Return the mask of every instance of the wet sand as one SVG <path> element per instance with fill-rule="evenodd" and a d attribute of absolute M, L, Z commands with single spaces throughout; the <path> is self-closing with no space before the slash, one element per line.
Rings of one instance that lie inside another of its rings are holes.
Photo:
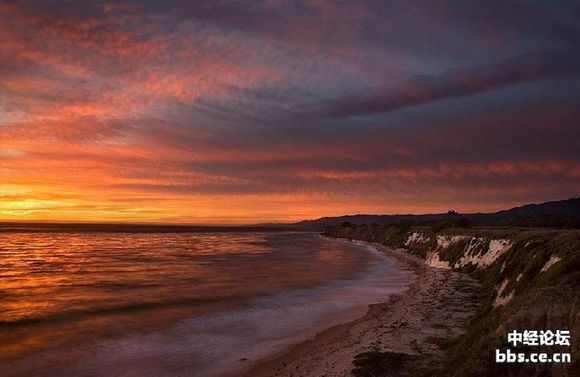
<path fill-rule="evenodd" d="M 353 368 L 352 361 L 357 354 L 373 350 L 387 351 L 411 354 L 431 355 L 435 359 L 442 356 L 442 352 L 438 345 L 444 340 L 453 338 L 461 334 L 468 319 L 476 309 L 478 287 L 474 280 L 465 275 L 445 270 L 426 267 L 423 260 L 402 251 L 391 250 L 379 245 L 373 245 L 379 250 L 397 259 L 416 272 L 417 277 L 407 292 L 401 295 L 391 296 L 387 302 L 370 306 L 368 312 L 361 318 L 344 325 L 335 326 L 319 334 L 313 339 L 297 345 L 284 354 L 262 361 L 247 373 L 244 377 L 349 377 Z"/>

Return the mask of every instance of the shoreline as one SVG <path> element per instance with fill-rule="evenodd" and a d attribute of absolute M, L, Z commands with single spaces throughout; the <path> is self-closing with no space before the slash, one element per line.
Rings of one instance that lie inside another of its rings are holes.
<path fill-rule="evenodd" d="M 306 255 L 305 264 L 292 264 L 282 272 L 293 266 L 307 267 L 297 274 L 290 272 L 292 286 L 288 289 L 270 289 L 271 293 L 231 304 L 223 300 L 217 304 L 227 304 L 227 310 L 213 310 L 203 306 L 208 312 L 191 314 L 189 305 L 169 309 L 156 307 L 107 315 L 90 313 L 83 317 L 36 323 L 4 332 L 13 339 L 15 357 L 0 362 L 10 376 L 57 376 L 72 375 L 97 376 L 108 371 L 112 374 L 130 374 L 132 370 L 141 370 L 144 376 L 176 375 L 217 376 L 239 376 L 267 357 L 280 356 L 293 346 L 311 338 L 333 325 L 347 323 L 366 314 L 369 303 L 378 303 L 391 293 L 404 293 L 415 276 L 392 258 L 388 258 L 375 248 L 317 235 L 283 234 L 280 241 L 272 240 L 273 247 L 292 241 L 297 244 L 298 256 Z M 42 343 L 32 344 L 21 342 L 23 335 L 33 337 L 37 334 L 43 336 Z M 266 259 L 267 266 L 288 261 L 291 256 L 286 258 Z M 318 280 L 302 278 L 310 271 Z M 331 275 L 332 268 L 339 271 Z M 281 279 L 276 274 L 272 279 Z M 16 348 L 22 344 L 27 347 Z"/>
<path fill-rule="evenodd" d="M 313 338 L 293 346 L 285 352 L 259 361 L 245 373 L 243 377 L 305 377 L 320 376 L 329 377 L 349 377 L 353 368 L 352 361 L 356 355 L 369 351 L 393 352 L 414 355 L 428 355 L 436 359 L 443 357 L 439 344 L 461 334 L 468 319 L 476 310 L 478 286 L 475 280 L 463 274 L 446 270 L 427 267 L 422 259 L 401 250 L 390 249 L 380 244 L 342 239 L 346 241 L 371 246 L 380 252 L 401 262 L 404 266 L 413 270 L 416 275 L 415 280 L 410 283 L 406 292 L 389 296 L 385 302 L 370 305 L 364 316 L 347 323 L 331 327 L 319 333 Z M 475 304 L 465 305 L 471 302 Z"/>

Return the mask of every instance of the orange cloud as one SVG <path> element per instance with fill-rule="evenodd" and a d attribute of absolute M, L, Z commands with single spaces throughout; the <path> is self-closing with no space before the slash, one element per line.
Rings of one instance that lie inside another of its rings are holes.
<path fill-rule="evenodd" d="M 554 35 L 569 35 L 538 15 L 537 54 L 527 50 L 531 34 L 490 46 L 490 29 L 482 35 L 465 23 L 470 14 L 459 17 L 425 3 L 425 12 L 406 4 L 386 4 L 370 1 L 294 1 L 234 2 L 227 9 L 215 8 L 212 2 L 153 3 L 49 2 L 28 0 L 1 2 L 0 29 L 0 220 L 132 221 L 218 223 L 242 223 L 309 218 L 348 213 L 419 212 L 498 209 L 523 202 L 572 196 L 580 190 L 579 145 L 575 55 L 554 53 Z M 512 30 L 498 20 L 497 30 Z M 515 25 L 534 24 L 514 18 Z M 575 59 L 550 59 L 565 56 Z"/>

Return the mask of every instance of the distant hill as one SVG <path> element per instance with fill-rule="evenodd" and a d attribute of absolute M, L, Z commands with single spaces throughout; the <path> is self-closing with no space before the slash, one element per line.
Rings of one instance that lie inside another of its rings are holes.
<path fill-rule="evenodd" d="M 499 211 L 492 214 L 495 216 L 512 216 L 514 215 L 519 216 L 542 215 L 580 215 L 580 197 L 578 198 L 573 198 L 565 200 L 545 202 L 540 204 L 529 204 L 507 210 Z"/>
<path fill-rule="evenodd" d="M 349 215 L 334 217 L 325 217 L 314 220 L 306 220 L 292 224 L 294 226 L 299 228 L 314 229 L 321 229 L 327 226 L 333 226 L 348 222 L 354 225 L 367 224 L 374 224 L 387 225 L 401 222 L 402 221 L 413 221 L 417 222 L 434 221 L 446 218 L 448 214 L 427 214 L 417 215 L 407 214 L 379 215 L 356 214 L 358 215 Z"/>
<path fill-rule="evenodd" d="M 474 225 L 500 225 L 569 228 L 580 228 L 580 198 L 572 198 L 567 200 L 553 201 L 537 204 L 531 204 L 491 213 L 471 213 L 463 214 L 447 213 L 414 215 L 410 214 L 378 215 L 359 214 L 334 217 L 325 217 L 314 220 L 307 220 L 288 225 L 307 230 L 321 230 L 325 227 L 338 225 L 348 222 L 352 224 L 373 224 L 386 225 L 404 222 L 427 223 L 445 220 L 452 216 L 464 216 Z"/>

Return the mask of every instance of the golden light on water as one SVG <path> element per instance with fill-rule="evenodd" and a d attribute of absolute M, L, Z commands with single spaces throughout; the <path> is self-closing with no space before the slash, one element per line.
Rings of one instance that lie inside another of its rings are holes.
<path fill-rule="evenodd" d="M 338 279 L 351 279 L 367 269 L 373 258 L 363 247 L 332 242 L 310 234 L 279 232 L 159 233 L 129 233 L 87 232 L 63 228 L 53 232 L 1 232 L 0 299 L 0 361 L 21 357 L 41 349 L 54 346 L 85 334 L 113 337 L 125 332 L 197 314 L 208 313 L 242 304 L 250 297 L 260 297 L 278 289 L 286 290 L 317 286 Z M 392 279 L 399 279 L 395 272 Z"/>

